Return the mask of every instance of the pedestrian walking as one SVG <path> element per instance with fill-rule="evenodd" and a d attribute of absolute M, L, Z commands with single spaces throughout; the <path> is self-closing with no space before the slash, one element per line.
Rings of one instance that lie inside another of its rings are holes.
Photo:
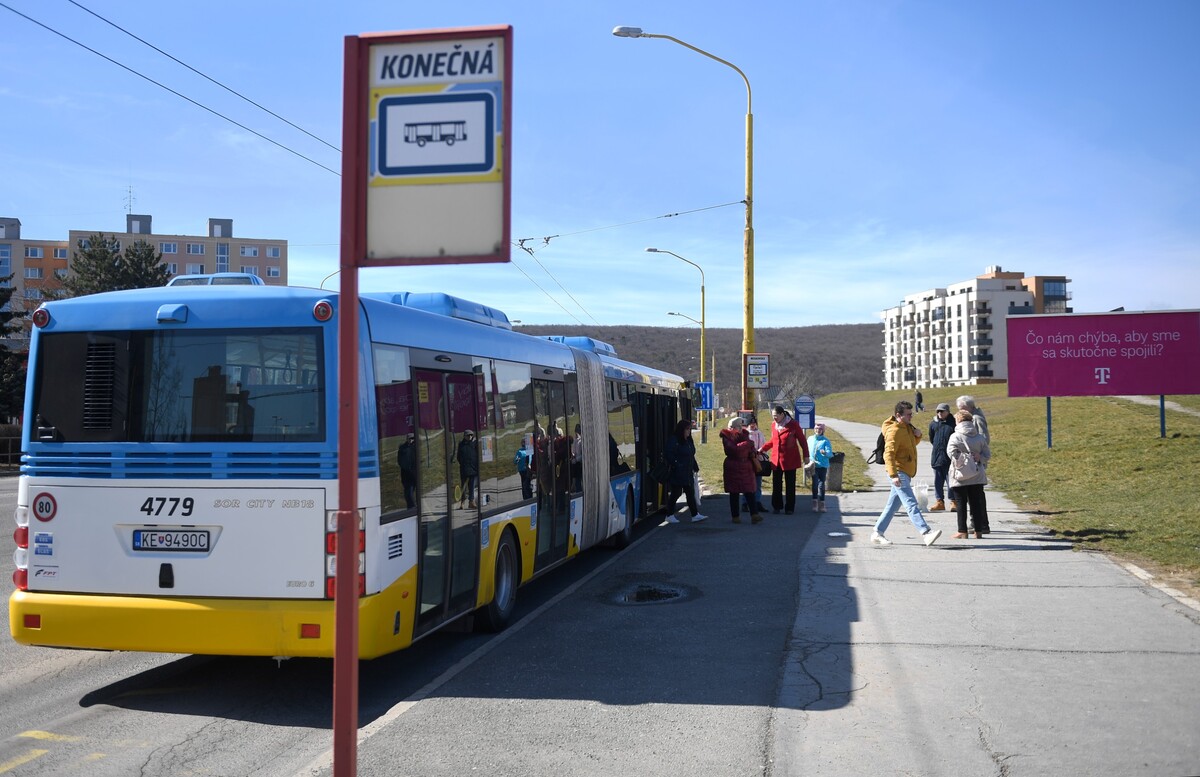
<path fill-rule="evenodd" d="M 870 539 L 872 543 L 883 545 L 892 544 L 884 535 L 895 513 L 902 503 L 912 524 L 921 532 L 923 543 L 927 546 L 934 544 L 941 535 L 941 531 L 929 527 L 922 514 L 911 486 L 911 478 L 915 476 L 918 463 L 916 447 L 921 438 L 921 431 L 912 424 L 913 406 L 907 400 L 896 403 L 893 416 L 883 422 L 881 430 L 885 440 L 884 457 L 885 468 L 891 481 L 891 486 L 888 500 L 877 521 Z"/>
<path fill-rule="evenodd" d="M 956 539 L 968 538 L 968 508 L 974 527 L 974 535 L 977 539 L 990 530 L 984 499 L 984 487 L 987 482 L 986 468 L 991 456 L 989 444 L 985 437 L 977 431 L 971 413 L 966 410 L 960 410 L 955 417 L 957 424 L 947 443 L 947 454 L 950 460 L 950 486 L 955 495 L 957 510 L 957 533 L 952 536 Z"/>
<path fill-rule="evenodd" d="M 796 490 L 796 473 L 809 457 L 806 438 L 799 424 L 784 407 L 777 405 L 773 411 L 773 420 L 771 437 L 762 447 L 762 451 L 771 451 L 771 461 L 774 466 L 772 473 L 772 512 L 778 514 L 782 510 L 789 515 L 794 513 Z"/>
<path fill-rule="evenodd" d="M 934 483 L 936 502 L 928 509 L 932 512 L 945 510 L 945 497 L 948 496 L 946 485 L 950 463 L 946 448 L 949 438 L 954 431 L 955 423 L 948 403 L 939 403 L 935 411 L 935 418 L 930 422 L 928 435 L 932 448 L 930 464 L 935 474 Z"/>
<path fill-rule="evenodd" d="M 814 464 L 812 475 L 811 491 L 813 501 L 812 508 L 814 512 L 825 512 L 825 497 L 826 479 L 833 451 L 831 441 L 824 435 L 826 427 L 824 423 L 817 422 L 814 428 L 814 434 L 808 438 L 808 448 L 811 454 L 811 460 Z"/>
<path fill-rule="evenodd" d="M 704 520 L 708 517 L 700 513 L 696 492 L 694 475 L 699 469 L 695 456 L 696 450 L 691 433 L 692 423 L 691 419 L 682 419 L 677 423 L 673 434 L 667 438 L 665 449 L 665 459 L 668 466 L 668 476 L 667 523 L 679 523 L 675 515 L 677 501 L 681 493 L 685 496 L 693 524 Z"/>
<path fill-rule="evenodd" d="M 915 392 L 914 398 L 915 412 L 922 412 L 924 408 L 923 400 L 923 396 L 922 392 L 918 388 Z"/>
<path fill-rule="evenodd" d="M 733 523 L 741 523 L 740 510 L 742 498 L 751 499 L 754 495 L 755 482 L 753 465 L 751 460 L 756 454 L 742 418 L 735 417 L 730 419 L 727 428 L 720 432 L 724 453 L 723 478 L 724 488 L 729 496 L 731 518 Z M 762 514 L 755 510 L 750 510 L 751 523 L 756 524 L 762 522 Z"/>

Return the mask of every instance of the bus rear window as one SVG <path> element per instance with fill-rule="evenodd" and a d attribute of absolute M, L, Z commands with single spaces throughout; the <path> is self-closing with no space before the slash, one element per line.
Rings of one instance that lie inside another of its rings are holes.
<path fill-rule="evenodd" d="M 71 442 L 313 442 L 325 438 L 325 383 L 322 341 L 319 328 L 226 331 L 84 332 L 45 333 L 39 339 L 33 406 L 37 427 L 32 436 L 34 440 Z"/>

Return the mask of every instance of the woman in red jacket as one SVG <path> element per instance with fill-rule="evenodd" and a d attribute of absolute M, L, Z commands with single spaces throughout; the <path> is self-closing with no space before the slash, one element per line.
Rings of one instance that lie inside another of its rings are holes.
<path fill-rule="evenodd" d="M 807 441 L 798 422 L 794 420 L 783 406 L 774 407 L 771 439 L 762 446 L 762 451 L 771 451 L 770 456 L 774 467 L 772 471 L 772 510 L 776 515 L 782 510 L 787 514 L 792 515 L 795 509 L 796 473 L 809 457 Z"/>
<path fill-rule="evenodd" d="M 739 417 L 734 417 L 729 422 L 727 429 L 721 431 L 720 435 L 725 455 L 723 470 L 724 489 L 729 495 L 731 516 L 734 523 L 740 523 L 740 504 L 744 497 L 749 505 L 753 503 L 756 483 L 751 457 L 756 455 L 754 445 L 744 427 L 744 421 Z M 756 524 L 762 521 L 762 515 L 752 508 L 751 513 L 751 522 Z"/>

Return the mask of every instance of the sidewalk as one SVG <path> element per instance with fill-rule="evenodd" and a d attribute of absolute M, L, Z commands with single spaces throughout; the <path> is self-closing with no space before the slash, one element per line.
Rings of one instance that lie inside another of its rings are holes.
<path fill-rule="evenodd" d="M 937 544 L 926 549 L 903 510 L 893 519 L 888 535 L 894 546 L 870 545 L 869 536 L 887 495 L 884 468 L 871 465 L 876 490 L 839 496 L 802 551 L 799 567 L 800 598 L 775 715 L 774 774 L 1180 775 L 1200 773 L 1200 607 L 1168 597 L 1100 554 L 1073 551 L 1070 543 L 1050 537 L 998 491 L 987 490 L 991 533 L 981 540 L 951 540 L 955 517 L 949 512 L 926 513 L 930 525 L 944 532 Z M 866 455 L 874 448 L 878 427 L 821 418 Z M 932 483 L 928 445 L 922 445 L 917 479 Z M 933 414 L 920 414 L 915 421 L 924 428 Z"/>

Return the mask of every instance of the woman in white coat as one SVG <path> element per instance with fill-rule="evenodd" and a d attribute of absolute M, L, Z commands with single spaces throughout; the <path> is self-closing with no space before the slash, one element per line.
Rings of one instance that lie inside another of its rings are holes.
<path fill-rule="evenodd" d="M 987 482 L 986 468 L 991 456 L 987 439 L 977 431 L 972 414 L 966 410 L 961 410 L 955 415 L 956 427 L 947 444 L 947 454 L 950 460 L 949 473 L 950 488 L 957 510 L 957 533 L 952 536 L 956 539 L 968 538 L 967 517 L 969 508 L 974 527 L 974 537 L 979 538 L 990 531 L 984 499 L 984 486 Z"/>

